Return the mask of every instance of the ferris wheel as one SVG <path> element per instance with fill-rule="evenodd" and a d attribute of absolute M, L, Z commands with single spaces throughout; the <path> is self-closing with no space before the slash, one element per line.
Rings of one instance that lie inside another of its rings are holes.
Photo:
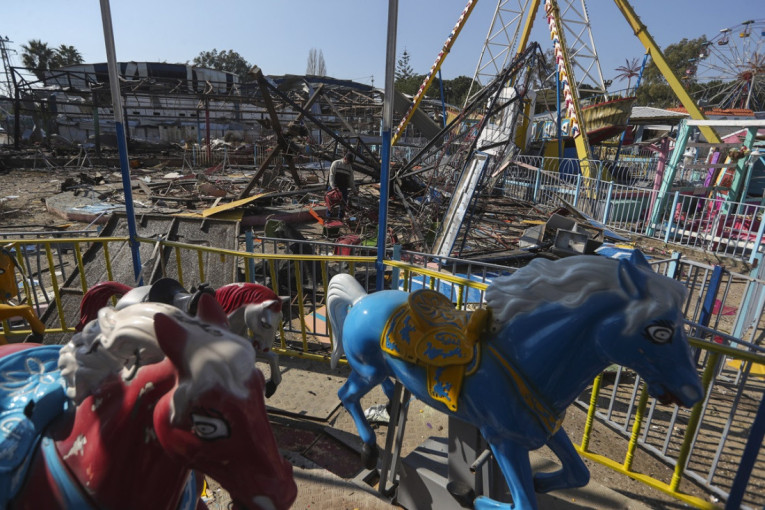
<path fill-rule="evenodd" d="M 747 108 L 757 111 L 765 109 L 765 19 L 749 20 L 732 27 L 722 29 L 704 44 L 698 57 L 692 60 L 686 72 L 686 78 L 694 78 L 699 88 L 695 95 L 697 100 L 701 104 L 723 108 Z"/>

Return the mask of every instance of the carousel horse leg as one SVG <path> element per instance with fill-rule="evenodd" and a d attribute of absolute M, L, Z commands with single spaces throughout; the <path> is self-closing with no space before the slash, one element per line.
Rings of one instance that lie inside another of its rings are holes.
<path fill-rule="evenodd" d="M 363 442 L 362 453 L 362 461 L 367 469 L 375 469 L 379 455 L 379 449 L 376 444 L 376 436 L 365 416 L 361 404 L 360 399 L 377 385 L 382 383 L 382 380 L 369 382 L 364 379 L 356 372 L 352 371 L 347 380 L 343 385 L 338 392 L 338 396 L 346 410 L 351 414 L 359 434 Z"/>
<path fill-rule="evenodd" d="M 533 477 L 527 449 L 523 446 L 508 440 L 501 441 L 495 440 L 489 442 L 492 451 L 505 478 L 513 500 L 513 504 L 502 503 L 483 496 L 476 498 L 474 502 L 474 510 L 480 510 L 502 509 L 507 510 L 534 510 L 538 509 L 536 499 L 533 489 Z"/>
<path fill-rule="evenodd" d="M 274 394 L 282 378 L 278 362 L 278 355 L 271 351 L 263 354 L 263 356 L 268 363 L 270 371 L 270 380 L 266 384 L 266 397 L 269 398 Z"/>
<path fill-rule="evenodd" d="M 394 398 L 395 385 L 394 381 L 391 379 L 386 377 L 381 384 L 384 393 L 390 402 Z"/>
<path fill-rule="evenodd" d="M 560 470 L 548 473 L 537 473 L 534 477 L 534 486 L 536 492 L 544 493 L 555 490 L 586 486 L 589 481 L 589 471 L 574 447 L 565 431 L 561 427 L 549 440 L 547 445 L 560 460 L 562 465 Z"/>

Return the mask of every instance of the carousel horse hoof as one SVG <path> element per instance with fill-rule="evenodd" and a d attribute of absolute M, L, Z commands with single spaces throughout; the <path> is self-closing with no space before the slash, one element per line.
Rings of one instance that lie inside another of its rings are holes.
<path fill-rule="evenodd" d="M 509 510 L 517 508 L 508 503 L 503 503 L 489 498 L 485 496 L 480 496 L 475 499 L 473 508 L 476 510 L 489 510 L 504 509 Z"/>
<path fill-rule="evenodd" d="M 379 447 L 375 444 L 370 445 L 365 442 L 362 447 L 361 457 L 363 465 L 367 469 L 371 470 L 376 468 L 378 463 L 379 455 Z"/>
<path fill-rule="evenodd" d="M 268 399 L 269 398 L 274 394 L 277 388 L 277 384 L 272 381 L 268 381 L 266 384 L 265 389 L 265 395 Z"/>
<path fill-rule="evenodd" d="M 455 481 L 449 481 L 446 487 L 447 491 L 451 494 L 460 506 L 464 508 L 472 508 L 475 497 L 475 491 L 468 485 L 464 483 Z"/>

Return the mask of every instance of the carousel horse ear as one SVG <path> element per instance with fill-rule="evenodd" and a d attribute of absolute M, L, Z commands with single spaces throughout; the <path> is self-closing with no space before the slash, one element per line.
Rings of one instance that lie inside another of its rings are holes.
<path fill-rule="evenodd" d="M 165 277 L 158 280 L 153 284 L 150 287 L 146 301 L 153 302 L 158 302 L 173 305 L 177 294 L 188 294 L 186 290 L 178 281 L 168 277 Z"/>
<path fill-rule="evenodd" d="M 263 308 L 265 309 L 269 309 L 275 312 L 281 312 L 282 304 L 282 300 L 273 299 L 272 300 L 268 300 L 263 303 Z"/>
<path fill-rule="evenodd" d="M 630 258 L 630 262 L 636 266 L 643 267 L 651 269 L 651 267 L 648 261 L 644 255 L 641 251 L 636 249 L 635 251 L 634 249 Z"/>
<path fill-rule="evenodd" d="M 198 304 L 196 316 L 205 322 L 212 323 L 224 328 L 228 329 L 229 325 L 228 319 L 224 311 L 220 305 L 212 294 L 206 292 L 200 295 Z"/>
<path fill-rule="evenodd" d="M 618 276 L 621 287 L 632 299 L 638 300 L 647 297 L 646 281 L 647 281 L 640 268 L 640 264 L 635 264 L 630 260 L 623 259 L 619 261 L 618 270 Z"/>
<path fill-rule="evenodd" d="M 162 313 L 158 313 L 154 315 L 154 328 L 157 340 L 162 350 L 175 366 L 179 368 L 183 366 L 184 354 L 188 334 L 185 328 L 170 316 Z"/>

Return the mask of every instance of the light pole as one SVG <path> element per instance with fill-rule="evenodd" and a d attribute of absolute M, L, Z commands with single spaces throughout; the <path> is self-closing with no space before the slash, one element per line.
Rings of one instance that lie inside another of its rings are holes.
<path fill-rule="evenodd" d="M 132 190 L 124 123 L 124 118 L 117 67 L 117 63 L 109 1 L 105 0 L 100 0 L 101 11 L 107 59 L 108 71 L 114 114 L 116 134 L 123 185 L 129 236 L 129 245 L 131 250 L 135 280 L 138 285 L 142 284 L 141 279 L 141 266 L 139 246 L 137 240 L 137 232 L 133 205 Z"/>

